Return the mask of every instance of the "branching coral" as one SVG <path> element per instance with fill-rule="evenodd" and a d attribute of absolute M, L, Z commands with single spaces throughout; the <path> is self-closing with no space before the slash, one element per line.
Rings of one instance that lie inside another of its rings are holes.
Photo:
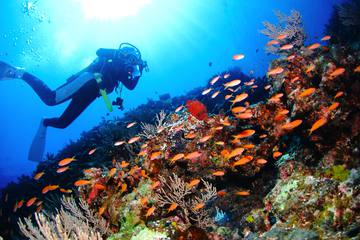
<path fill-rule="evenodd" d="M 141 133 L 138 135 L 147 138 L 145 139 L 150 139 L 156 136 L 162 129 L 166 127 L 166 120 L 167 114 L 162 110 L 158 115 L 157 113 L 155 120 L 155 124 L 145 123 L 141 123 L 142 133 Z"/>
<path fill-rule="evenodd" d="M 185 182 L 174 173 L 172 177 L 170 175 L 167 179 L 162 176 L 159 177 L 162 187 L 160 188 L 158 193 L 156 193 L 155 198 L 159 206 L 172 205 L 170 204 L 176 203 L 180 207 L 181 211 L 181 215 L 186 223 L 194 222 L 198 226 L 202 228 L 208 227 L 213 224 L 213 220 L 210 216 L 209 210 L 205 208 L 198 209 L 194 209 L 195 206 L 199 204 L 204 204 L 208 203 L 211 199 L 215 197 L 217 192 L 215 187 L 210 183 L 203 180 L 202 181 L 205 187 L 202 192 L 198 192 L 194 193 L 188 186 Z"/>
<path fill-rule="evenodd" d="M 290 15 L 286 15 L 280 12 L 281 11 L 276 11 L 275 14 L 277 17 L 279 22 L 278 25 L 273 24 L 267 21 L 263 22 L 265 29 L 261 30 L 260 32 L 265 35 L 272 39 L 277 39 L 280 35 L 285 34 L 286 38 L 282 40 L 280 39 L 279 41 L 282 45 L 287 44 L 291 44 L 296 48 L 300 48 L 304 43 L 306 36 L 303 26 L 301 15 L 298 11 L 292 10 Z M 270 46 L 266 46 L 266 51 L 272 53 L 276 54 L 280 53 L 279 48 L 272 45 L 268 45 Z"/>
<path fill-rule="evenodd" d="M 360 24 L 360 1 L 358 0 L 354 0 L 356 1 L 351 1 L 343 4 L 339 6 L 338 11 L 340 18 L 344 26 L 359 26 Z"/>
<path fill-rule="evenodd" d="M 79 206 L 76 204 L 75 199 L 62 197 L 62 208 L 56 214 L 47 216 L 46 214 L 40 213 L 35 213 L 35 218 L 37 226 L 34 226 L 30 218 L 25 218 L 24 221 L 19 220 L 18 224 L 21 231 L 26 237 L 32 240 L 68 240 L 72 239 L 79 240 L 101 240 L 104 234 L 108 233 L 106 222 L 104 220 L 100 219 L 92 213 L 85 201 L 81 200 Z"/>

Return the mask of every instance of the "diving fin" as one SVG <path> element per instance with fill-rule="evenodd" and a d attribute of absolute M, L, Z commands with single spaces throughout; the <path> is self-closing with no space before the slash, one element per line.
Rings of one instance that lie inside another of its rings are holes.
<path fill-rule="evenodd" d="M 44 124 L 44 119 L 42 119 L 40 123 L 40 125 L 36 134 L 33 140 L 29 151 L 28 158 L 31 161 L 38 162 L 42 161 L 45 148 L 46 138 L 47 128 Z"/>
<path fill-rule="evenodd" d="M 0 61 L 0 80 L 11 79 L 21 79 L 24 73 L 24 69 L 13 67 L 10 65 L 4 62 Z"/>

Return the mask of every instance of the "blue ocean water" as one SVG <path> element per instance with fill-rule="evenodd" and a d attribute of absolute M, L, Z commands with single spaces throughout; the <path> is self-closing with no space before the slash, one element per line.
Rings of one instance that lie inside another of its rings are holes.
<path fill-rule="evenodd" d="M 246 73 L 253 70 L 256 76 L 263 76 L 272 57 L 264 52 L 264 46 L 268 39 L 260 33 L 263 21 L 276 22 L 275 9 L 288 14 L 292 9 L 299 11 L 302 15 L 309 42 L 323 35 L 324 27 L 330 16 L 333 5 L 342 2 L 338 0 L 303 0 L 299 1 L 289 0 L 211 0 L 207 1 L 193 0 L 71 0 L 55 1 L 35 0 L 31 1 L 15 0 L 0 2 L 0 60 L 24 68 L 41 79 L 53 89 L 64 83 L 66 79 L 86 66 L 96 57 L 95 53 L 98 48 L 117 48 L 121 42 L 129 42 L 137 46 L 141 51 L 144 59 L 148 61 L 150 72 L 144 74 L 135 90 L 131 91 L 124 90 L 123 94 L 125 111 L 133 108 L 150 98 L 157 99 L 160 94 L 168 93 L 174 96 L 182 94 L 196 87 L 204 85 L 209 77 L 230 67 L 239 67 Z M 66 107 L 67 103 L 52 107 L 46 106 L 28 85 L 19 80 L 0 81 L 0 108 L 2 112 L 0 122 L 0 188 L 23 174 L 31 174 L 37 164 L 27 160 L 28 150 L 41 118 L 59 116 Z M 105 117 L 122 116 L 123 112 L 116 111 L 106 116 L 107 111 L 103 101 L 99 98 L 67 128 L 63 130 L 48 128 L 46 152 L 55 153 L 71 140 L 77 139 L 82 131 L 89 130 Z M 230 57 L 237 53 L 245 54 L 244 61 L 234 63 Z M 116 98 L 112 93 L 111 98 Z"/>

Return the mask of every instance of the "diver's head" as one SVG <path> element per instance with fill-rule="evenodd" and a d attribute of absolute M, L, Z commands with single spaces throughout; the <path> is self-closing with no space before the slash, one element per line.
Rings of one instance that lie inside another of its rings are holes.
<path fill-rule="evenodd" d="M 116 58 L 121 61 L 124 66 L 125 71 L 128 73 L 128 77 L 129 79 L 133 79 L 141 76 L 144 69 L 148 72 L 148 69 L 147 62 L 142 60 L 141 58 L 141 54 L 138 48 L 137 49 L 134 45 L 127 43 L 121 43 L 117 52 L 118 52 Z"/>

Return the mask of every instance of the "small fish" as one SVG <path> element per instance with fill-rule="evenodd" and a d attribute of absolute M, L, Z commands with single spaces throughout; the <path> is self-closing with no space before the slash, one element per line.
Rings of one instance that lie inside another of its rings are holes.
<path fill-rule="evenodd" d="M 226 79 L 230 77 L 230 75 L 231 74 L 227 73 L 225 74 L 224 74 L 223 78 Z"/>
<path fill-rule="evenodd" d="M 74 161 L 76 161 L 75 156 L 71 158 L 66 158 L 60 161 L 59 161 L 58 165 L 62 167 L 63 166 L 65 166 L 69 164 Z"/>
<path fill-rule="evenodd" d="M 124 193 L 127 189 L 127 184 L 126 183 L 122 183 L 121 186 L 121 191 L 119 192 Z"/>
<path fill-rule="evenodd" d="M 69 166 L 65 166 L 65 167 L 58 168 L 56 172 L 58 173 L 62 173 L 68 170 L 69 168 Z"/>
<path fill-rule="evenodd" d="M 212 91 L 212 88 L 209 88 L 205 90 L 202 92 L 202 95 L 206 95 L 207 94 L 211 91 Z"/>
<path fill-rule="evenodd" d="M 334 99 L 338 98 L 344 95 L 344 92 L 340 91 L 339 92 L 338 91 L 334 97 Z"/>
<path fill-rule="evenodd" d="M 300 93 L 299 97 L 302 98 L 313 94 L 314 92 L 315 94 L 316 89 L 314 88 L 308 88 L 306 89 L 302 92 Z"/>
<path fill-rule="evenodd" d="M 45 194 L 49 191 L 53 191 L 57 189 L 58 187 L 59 189 L 59 185 L 49 185 L 47 186 L 42 189 L 42 193 Z"/>
<path fill-rule="evenodd" d="M 310 136 L 313 132 L 314 131 L 321 127 L 325 124 L 327 123 L 327 119 L 325 118 L 321 118 L 315 122 L 312 126 L 309 133 Z"/>
<path fill-rule="evenodd" d="M 17 209 L 19 209 L 23 206 L 24 200 L 20 200 L 17 205 Z"/>
<path fill-rule="evenodd" d="M 161 153 L 162 155 L 161 151 L 156 151 L 158 152 L 153 152 L 150 157 L 151 162 L 153 160 L 155 160 L 161 158 Z"/>
<path fill-rule="evenodd" d="M 201 202 L 197 204 L 193 207 L 194 212 L 195 211 L 197 211 L 201 209 L 205 206 L 205 203 L 203 202 Z"/>
<path fill-rule="evenodd" d="M 255 135 L 255 130 L 250 129 L 246 129 L 248 130 L 245 130 L 240 133 L 236 135 L 235 136 L 236 139 L 240 139 L 252 136 L 254 133 Z"/>
<path fill-rule="evenodd" d="M 99 207 L 98 213 L 100 217 L 101 216 L 102 216 L 106 209 L 106 207 Z"/>
<path fill-rule="evenodd" d="M 237 156 L 241 155 L 244 151 L 244 148 L 238 147 L 240 148 L 237 148 L 231 151 L 227 156 L 228 159 L 230 159 Z"/>
<path fill-rule="evenodd" d="M 224 127 L 222 126 L 216 126 L 218 127 L 214 127 L 213 130 L 215 131 L 219 131 L 223 130 Z"/>
<path fill-rule="evenodd" d="M 211 174 L 214 176 L 224 176 L 225 174 L 225 172 L 223 171 L 216 171 Z"/>
<path fill-rule="evenodd" d="M 231 98 L 232 96 L 232 94 L 229 94 L 225 96 L 224 99 L 227 100 Z"/>
<path fill-rule="evenodd" d="M 225 190 L 221 190 L 217 192 L 217 196 L 222 197 L 224 197 L 225 196 L 227 192 Z"/>
<path fill-rule="evenodd" d="M 155 189 L 159 187 L 160 185 L 160 181 L 155 181 L 151 186 L 150 188 L 153 189 Z"/>
<path fill-rule="evenodd" d="M 252 149 L 256 146 L 253 144 L 246 144 L 242 147 L 245 149 Z"/>
<path fill-rule="evenodd" d="M 354 72 L 359 73 L 360 71 L 360 65 L 358 65 L 354 70 Z"/>
<path fill-rule="evenodd" d="M 331 39 L 331 36 L 327 35 L 323 37 L 322 36 L 321 41 L 327 41 Z"/>
<path fill-rule="evenodd" d="M 192 132 L 185 134 L 184 138 L 185 137 L 187 139 L 192 139 L 196 138 L 197 135 L 193 132 Z"/>
<path fill-rule="evenodd" d="M 293 48 L 294 46 L 291 44 L 287 44 L 282 46 L 281 45 L 280 50 L 289 50 Z"/>
<path fill-rule="evenodd" d="M 312 50 L 314 50 L 320 47 L 322 45 L 318 43 L 315 43 L 307 47 L 307 49 Z"/>
<path fill-rule="evenodd" d="M 199 143 L 203 143 L 207 141 L 213 137 L 212 135 L 208 135 L 206 136 L 205 136 L 200 139 L 199 138 Z"/>
<path fill-rule="evenodd" d="M 94 188 L 98 190 L 104 190 L 107 188 L 105 186 L 99 183 L 95 183 L 97 184 L 94 184 Z"/>
<path fill-rule="evenodd" d="M 250 111 L 250 113 L 248 112 L 244 112 L 246 113 L 241 113 L 236 115 L 235 117 L 241 119 L 249 119 L 253 117 L 253 115 Z"/>
<path fill-rule="evenodd" d="M 293 54 L 289 56 L 285 59 L 289 61 L 294 59 L 295 57 L 295 55 Z"/>
<path fill-rule="evenodd" d="M 216 76 L 210 81 L 210 85 L 214 85 L 220 78 L 220 76 Z"/>
<path fill-rule="evenodd" d="M 285 124 L 281 126 L 282 129 L 287 130 L 291 130 L 299 126 L 302 122 L 302 120 L 298 120 L 300 119 L 296 120 L 295 120 L 291 122 Z"/>
<path fill-rule="evenodd" d="M 132 138 L 128 140 L 128 144 L 131 144 L 136 142 L 140 140 L 142 138 L 139 136 L 134 136 L 136 137 L 132 137 Z"/>
<path fill-rule="evenodd" d="M 278 114 L 285 115 L 287 115 L 289 112 L 289 110 L 285 109 L 283 109 L 279 111 Z"/>
<path fill-rule="evenodd" d="M 177 208 L 178 204 L 174 202 L 173 202 L 168 209 L 168 213 L 175 210 Z"/>
<path fill-rule="evenodd" d="M 314 69 L 315 71 L 315 66 L 316 65 L 313 64 L 309 65 L 305 71 L 305 73 L 309 73 L 313 71 Z"/>
<path fill-rule="evenodd" d="M 126 128 L 130 128 L 136 125 L 138 123 L 136 122 L 132 122 L 128 124 L 127 124 Z"/>
<path fill-rule="evenodd" d="M 328 107 L 328 111 L 332 111 L 336 109 L 336 107 L 337 109 L 340 104 L 339 102 L 335 102 L 333 103 Z"/>
<path fill-rule="evenodd" d="M 281 113 L 277 114 L 274 118 L 274 119 L 276 122 L 280 122 L 284 120 L 286 117 L 284 114 L 279 114 Z"/>
<path fill-rule="evenodd" d="M 241 80 L 237 79 L 235 80 L 233 80 L 224 84 L 225 89 L 237 86 L 241 83 Z"/>
<path fill-rule="evenodd" d="M 154 207 L 156 206 L 152 206 L 152 207 L 148 209 L 146 215 L 145 216 L 146 218 L 152 215 L 153 215 L 154 212 L 156 208 Z"/>
<path fill-rule="evenodd" d="M 214 92 L 211 96 L 211 98 L 213 98 L 217 97 L 220 92 L 221 91 L 218 91 Z"/>
<path fill-rule="evenodd" d="M 262 159 L 257 159 L 256 162 L 258 164 L 262 164 L 260 165 L 265 164 L 267 163 L 267 160 L 260 158 Z"/>
<path fill-rule="evenodd" d="M 35 173 L 34 179 L 37 180 L 38 180 L 43 176 L 45 172 L 40 172 L 36 174 Z"/>
<path fill-rule="evenodd" d="M 248 94 L 247 93 L 243 93 L 238 95 L 237 95 L 234 100 L 230 101 L 231 102 L 234 104 L 240 102 L 244 100 L 248 97 Z"/>
<path fill-rule="evenodd" d="M 180 106 L 175 109 L 175 113 L 176 113 L 182 110 L 184 106 L 185 105 L 182 105 Z"/>
<path fill-rule="evenodd" d="M 266 43 L 267 46 L 275 45 L 279 44 L 279 41 L 275 40 L 272 40 Z"/>
<path fill-rule="evenodd" d="M 237 54 L 233 56 L 232 59 L 236 61 L 239 60 L 243 59 L 245 56 L 244 54 Z"/>
<path fill-rule="evenodd" d="M 42 205 L 41 205 L 37 207 L 36 212 L 39 213 L 41 211 L 42 207 Z"/>
<path fill-rule="evenodd" d="M 284 69 L 281 67 L 277 67 L 273 69 L 271 69 L 268 71 L 268 75 L 271 76 L 280 74 L 284 72 Z"/>
<path fill-rule="evenodd" d="M 215 144 L 217 145 L 224 146 L 226 144 L 222 141 L 216 141 Z"/>
<path fill-rule="evenodd" d="M 231 110 L 233 114 L 237 114 L 245 112 L 247 109 L 247 108 L 242 106 L 238 106 L 238 107 L 231 108 Z"/>
<path fill-rule="evenodd" d="M 140 173 L 141 177 L 146 178 L 148 177 L 145 170 L 141 170 Z"/>
<path fill-rule="evenodd" d="M 121 168 L 124 168 L 128 166 L 130 164 L 128 162 L 124 161 L 122 161 L 120 165 Z"/>
<path fill-rule="evenodd" d="M 243 157 L 239 160 L 235 162 L 234 163 L 233 165 L 234 167 L 237 166 L 245 165 L 246 164 L 253 160 L 253 157 L 251 156 L 245 156 Z"/>
<path fill-rule="evenodd" d="M 89 174 L 91 174 L 95 171 L 94 170 L 90 168 L 89 169 L 85 169 L 84 168 L 83 173 Z"/>
<path fill-rule="evenodd" d="M 267 134 L 263 134 L 258 137 L 261 139 L 268 137 L 267 136 Z"/>
<path fill-rule="evenodd" d="M 269 90 L 271 87 L 271 85 L 267 85 L 263 88 L 266 90 Z"/>
<path fill-rule="evenodd" d="M 60 192 L 65 193 L 72 193 L 72 191 L 73 190 L 69 189 L 60 188 L 60 190 L 59 188 Z"/>
<path fill-rule="evenodd" d="M 88 153 L 88 155 L 90 155 L 94 154 L 97 149 L 98 148 L 93 148 L 95 149 L 91 149 Z"/>
<path fill-rule="evenodd" d="M 108 175 L 110 178 L 116 173 L 117 169 L 115 167 L 113 168 L 112 168 L 109 170 Z"/>
<path fill-rule="evenodd" d="M 345 68 L 340 67 L 340 68 L 335 69 L 330 75 L 330 78 L 334 78 L 338 76 L 343 74 L 345 72 Z"/>
<path fill-rule="evenodd" d="M 201 152 L 195 151 L 194 152 L 187 154 L 184 158 L 189 160 L 193 160 L 199 158 L 202 154 Z"/>
<path fill-rule="evenodd" d="M 26 206 L 29 207 L 33 205 L 37 199 L 37 197 L 33 197 L 31 198 L 26 202 Z"/>
<path fill-rule="evenodd" d="M 142 206 L 146 206 L 148 202 L 148 198 L 146 197 L 144 197 L 140 199 L 140 202 Z"/>
<path fill-rule="evenodd" d="M 120 146 L 124 144 L 126 142 L 124 141 L 118 141 L 114 143 L 114 146 Z"/>
<path fill-rule="evenodd" d="M 194 179 L 190 181 L 187 185 L 188 188 L 191 188 L 198 185 L 200 182 L 200 180 L 198 179 Z"/>
<path fill-rule="evenodd" d="M 276 39 L 281 40 L 285 40 L 283 39 L 287 38 L 287 34 L 281 34 L 277 36 Z"/>
<path fill-rule="evenodd" d="M 80 179 L 82 180 L 77 180 L 74 184 L 74 186 L 81 186 L 91 184 L 91 181 L 89 180 Z"/>
<path fill-rule="evenodd" d="M 280 99 L 283 95 L 283 93 L 279 93 L 274 95 L 267 101 L 271 102 L 275 102 L 275 103 L 280 101 Z"/>
<path fill-rule="evenodd" d="M 36 203 L 36 206 L 39 206 L 43 204 L 43 201 L 40 201 Z"/>
<path fill-rule="evenodd" d="M 282 155 L 282 153 L 278 151 L 274 151 L 276 152 L 273 152 L 273 158 L 276 159 Z"/>
<path fill-rule="evenodd" d="M 175 162 L 185 157 L 185 155 L 181 153 L 177 154 L 173 157 L 172 157 L 170 161 L 173 162 Z"/>
<path fill-rule="evenodd" d="M 248 191 L 237 191 L 235 194 L 239 196 L 246 196 L 250 195 L 250 192 Z"/>

